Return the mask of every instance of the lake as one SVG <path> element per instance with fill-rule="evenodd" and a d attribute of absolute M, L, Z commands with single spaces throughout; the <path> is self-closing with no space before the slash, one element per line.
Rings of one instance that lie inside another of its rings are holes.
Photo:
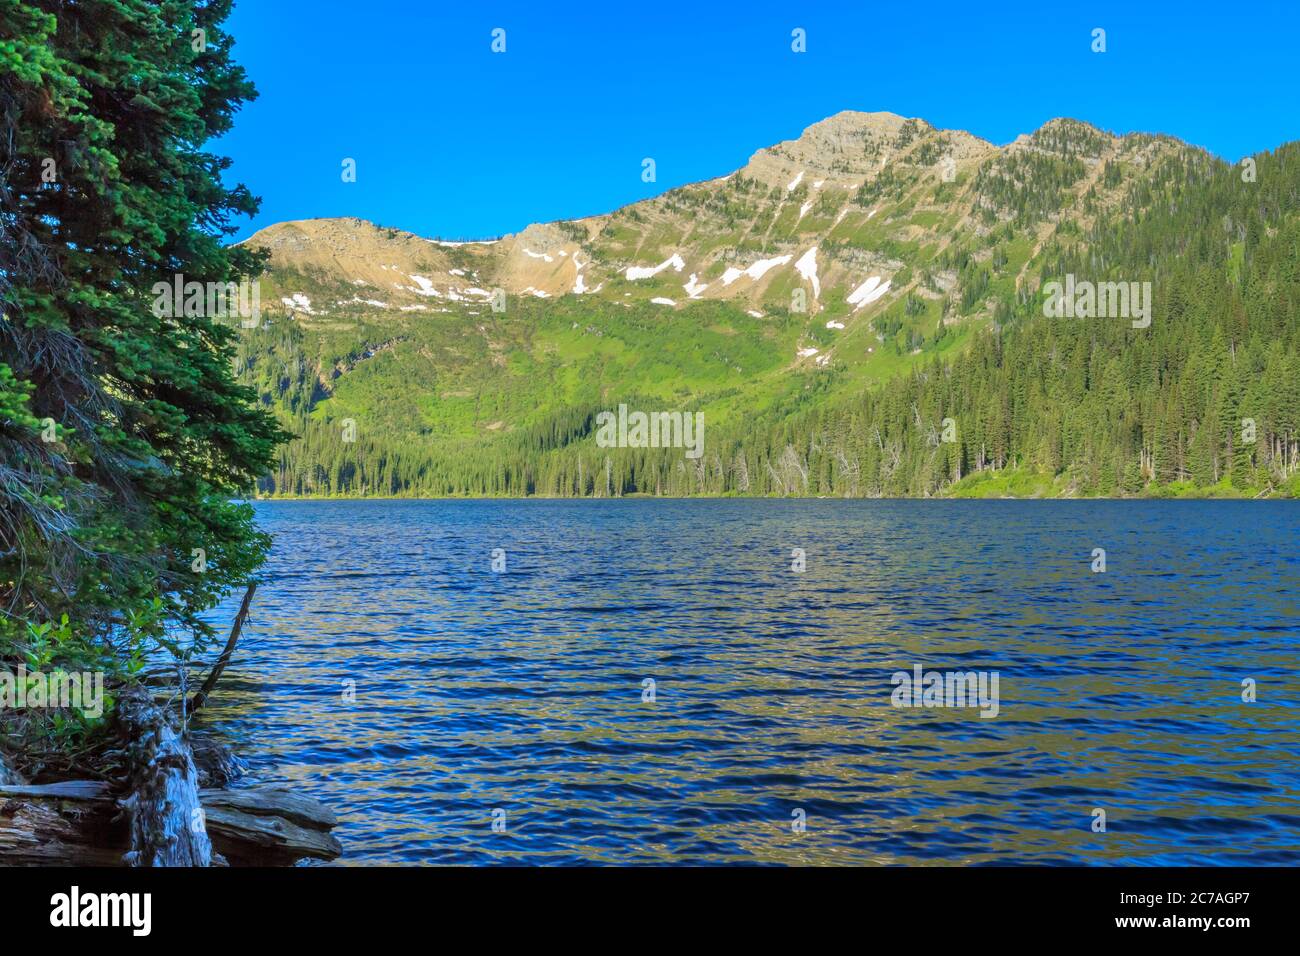
<path fill-rule="evenodd" d="M 251 780 L 289 783 L 329 803 L 339 814 L 345 864 L 1300 864 L 1300 612 L 1300 502 L 696 500 L 572 500 L 257 502 L 258 521 L 277 541 L 240 646 L 204 717 L 249 761 Z M 996 717 L 951 694 L 950 674 L 996 675 Z M 940 674 L 932 707 L 893 677 Z M 228 626 L 238 595 L 216 617 Z"/>

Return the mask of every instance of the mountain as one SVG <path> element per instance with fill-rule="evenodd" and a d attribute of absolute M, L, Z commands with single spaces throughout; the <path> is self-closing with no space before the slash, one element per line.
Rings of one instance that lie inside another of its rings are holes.
<path fill-rule="evenodd" d="M 1295 147 L 1255 157 L 1255 177 L 1168 136 L 1108 134 L 1079 121 L 1057 119 L 1003 147 L 895 114 L 842 112 L 810 127 L 797 139 L 759 150 L 742 169 L 597 216 L 530 226 L 519 233 L 473 243 L 428 239 L 350 218 L 274 224 L 245 241 L 269 256 L 261 284 L 264 327 L 243 331 L 237 370 L 297 435 L 261 489 L 276 494 L 923 494 L 1016 492 L 1056 494 L 1129 493 L 1210 488 L 1280 492 L 1295 484 L 1294 430 L 1282 407 L 1295 357 L 1295 232 L 1297 220 Z M 605 448 L 597 440 L 600 413 L 623 404 L 634 410 L 702 413 L 706 454 L 688 459 L 677 449 Z M 1089 283 L 1151 283 L 1152 329 L 1117 318 L 1045 317 L 1046 292 L 1069 275 Z M 1260 432 L 1244 451 L 1229 427 L 1240 411 Z M 1185 395 L 1183 374 L 1208 376 L 1197 395 Z M 1206 296 L 1189 303 L 1179 283 L 1206 284 Z M 1248 408 L 1246 393 L 1266 380 L 1271 394 Z M 978 368 L 983 381 L 951 389 Z M 1155 367 L 1129 368 L 1138 354 Z M 1184 351 L 1199 336 L 1204 353 Z"/>

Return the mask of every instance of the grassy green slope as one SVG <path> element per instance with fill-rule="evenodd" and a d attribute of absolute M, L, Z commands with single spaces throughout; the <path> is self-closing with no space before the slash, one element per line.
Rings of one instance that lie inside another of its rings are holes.
<path fill-rule="evenodd" d="M 1122 268 L 1124 278 L 1154 277 L 1166 303 L 1177 293 L 1169 266 L 1196 261 L 1240 287 L 1284 280 L 1272 260 L 1261 269 L 1260 243 L 1295 218 L 1293 167 L 1262 159 L 1280 174 L 1264 188 L 1276 205 L 1252 209 L 1228 166 L 1166 137 L 1108 135 L 1072 121 L 1055 121 L 1010 149 L 975 152 L 950 182 L 927 165 L 954 145 L 948 134 L 908 124 L 864 140 L 872 167 L 885 141 L 894 151 L 865 182 L 782 187 L 789 171 L 778 167 L 775 186 L 744 176 L 676 190 L 589 224 L 557 224 L 558 234 L 590 267 L 589 294 L 540 298 L 516 287 L 499 313 L 479 301 L 432 300 L 407 312 L 352 302 L 356 281 L 319 264 L 276 263 L 266 278 L 270 301 L 303 290 L 330 309 L 270 317 L 269 327 L 244 334 L 240 357 L 243 376 L 299 435 L 262 489 L 276 494 L 934 494 L 983 495 L 1287 493 L 1289 431 L 1270 431 L 1268 452 L 1226 484 L 1222 474 L 1242 452 L 1206 436 L 1207 407 L 1228 398 L 1200 396 L 1200 408 L 1167 392 L 1178 376 L 1199 374 L 1189 355 L 1156 349 L 1165 379 L 1141 408 L 1120 409 L 1149 383 L 1135 381 L 1105 396 L 1139 431 L 1109 436 L 1105 450 L 1059 449 L 1075 401 L 1098 401 L 1086 376 L 1071 395 L 1074 370 L 1049 386 L 1032 346 L 1013 368 L 1003 368 L 998 336 L 1031 336 L 1081 355 L 1129 348 L 1112 334 L 1092 343 L 1071 338 L 1087 331 L 1042 327 L 1040 284 L 1069 270 L 1103 279 Z M 652 450 L 605 450 L 594 447 L 593 415 L 624 402 L 637 409 L 702 411 L 711 436 L 704 463 Z M 723 269 L 782 254 L 792 257 L 815 242 L 824 283 L 809 312 L 793 311 L 792 299 L 810 284 L 787 264 L 728 298 L 686 299 L 676 270 L 629 282 L 625 266 L 656 264 L 679 252 L 699 279 L 719 291 Z M 486 286 L 513 268 L 502 247 L 440 250 L 451 270 Z M 936 425 L 921 410 L 945 405 L 974 430 L 953 448 L 932 445 Z M 845 301 L 863 274 L 887 274 L 890 293 L 861 311 Z M 1231 315 L 1196 314 L 1178 318 L 1208 337 L 1216 321 L 1226 326 L 1228 354 L 1237 354 Z M 990 380 L 962 392 L 963 409 L 936 392 L 936 376 Z M 1177 455 L 1156 456 L 1157 419 L 1176 431 Z M 1234 236 L 1210 235 L 1205 223 L 1235 219 Z M 537 236 L 527 233 L 526 266 L 538 265 Z M 1213 467 L 1187 465 L 1197 441 Z M 1115 377 L 1145 374 L 1112 357 Z M 1060 415 L 1044 424 L 1042 403 L 1059 406 Z M 1281 325 L 1294 328 L 1288 301 Z M 357 441 L 341 439 L 350 421 Z"/>

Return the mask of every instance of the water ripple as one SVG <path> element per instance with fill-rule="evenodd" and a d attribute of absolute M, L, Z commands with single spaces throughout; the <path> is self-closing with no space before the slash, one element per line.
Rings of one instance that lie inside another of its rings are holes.
<path fill-rule="evenodd" d="M 533 864 L 992 864 L 1295 865 L 1300 862 L 1300 729 L 1296 722 L 1300 505 L 1282 502 L 613 501 L 259 502 L 258 519 L 277 541 L 242 644 L 204 718 L 251 760 L 256 779 L 300 786 L 337 809 L 346 863 Z M 913 668 L 1000 672 L 1000 714 L 991 720 L 972 709 L 893 708 L 891 674 Z M 1107 549 L 1107 572 L 1089 570 L 1094 547 Z M 1241 701 L 1242 679 L 1257 681 L 1257 701 Z M 805 550 L 807 571 L 791 571 L 792 548 Z M 506 572 L 491 571 L 494 548 L 507 553 Z M 1106 832 L 1093 832 L 1094 809 L 1106 810 Z M 492 830 L 494 809 L 505 811 L 505 832 Z"/>

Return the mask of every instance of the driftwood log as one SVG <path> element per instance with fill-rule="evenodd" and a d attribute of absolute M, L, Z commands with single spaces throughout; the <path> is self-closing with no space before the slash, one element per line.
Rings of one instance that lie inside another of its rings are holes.
<path fill-rule="evenodd" d="M 8 799 L 0 794 L 0 866 L 88 866 L 107 867 L 122 866 L 128 840 L 125 826 L 113 823 L 111 810 L 48 798 L 30 798 Z"/>
<path fill-rule="evenodd" d="M 235 865 L 288 865 L 305 858 L 331 860 L 341 855 L 342 847 L 330 831 L 338 824 L 334 813 L 317 801 L 281 787 L 221 788 L 240 774 L 239 762 L 226 746 L 200 734 L 189 740 L 176 732 L 165 712 L 143 693 L 122 701 L 124 729 L 128 736 L 129 793 L 102 781 L 76 780 L 32 785 L 0 758 L 0 865 L 178 866 Z"/>
<path fill-rule="evenodd" d="M 111 799 L 98 781 L 74 781 L 51 785 L 31 785 L 5 761 L 4 755 L 0 753 L 0 865 L 56 865 L 73 863 L 90 866 L 121 866 L 123 850 L 108 848 L 107 843 L 125 841 L 125 832 L 110 835 L 111 821 L 100 811 Z"/>
<path fill-rule="evenodd" d="M 332 811 L 316 801 L 278 787 L 222 789 L 242 774 L 241 762 L 224 745 L 200 735 L 185 734 L 145 689 L 138 689 L 122 697 L 118 710 L 128 771 L 125 784 L 80 780 L 31 785 L 0 756 L 0 865 L 205 866 L 215 864 L 284 865 L 305 858 L 333 860 L 343 849 L 330 832 L 338 823 Z M 248 586 L 226 644 L 208 676 L 188 704 L 190 714 L 202 708 L 234 652 L 256 588 L 255 581 Z"/>
<path fill-rule="evenodd" d="M 4 785 L 0 784 L 0 796 L 11 798 L 33 797 L 42 798 L 61 798 L 87 800 L 108 799 L 110 786 L 102 781 L 64 781 L 57 783 L 33 786 L 24 784 Z"/>
<path fill-rule="evenodd" d="M 155 867 L 193 866 L 206 867 L 212 863 L 212 846 L 203 823 L 198 794 L 198 775 L 189 746 L 173 727 L 167 715 L 146 692 L 141 691 L 127 697 L 120 702 L 121 719 L 128 738 L 129 795 L 120 802 L 129 815 L 130 847 L 125 859 L 129 865 Z"/>
<path fill-rule="evenodd" d="M 135 827 L 114 798 L 96 781 L 74 781 L 51 785 L 0 785 L 0 865 L 64 865 L 123 866 L 134 847 Z M 235 790 L 200 790 L 199 799 L 214 861 L 235 865 L 288 865 L 305 858 L 331 860 L 341 855 L 342 847 L 330 831 L 338 822 L 333 813 L 319 802 L 284 789 L 270 786 Z"/>
<path fill-rule="evenodd" d="M 234 790 L 204 790 L 200 795 L 210 837 L 214 846 L 232 865 L 290 863 L 302 858 L 333 860 L 342 854 L 342 846 L 329 831 L 338 824 L 336 817 L 328 808 L 314 800 L 279 788 L 266 788 Z"/>

